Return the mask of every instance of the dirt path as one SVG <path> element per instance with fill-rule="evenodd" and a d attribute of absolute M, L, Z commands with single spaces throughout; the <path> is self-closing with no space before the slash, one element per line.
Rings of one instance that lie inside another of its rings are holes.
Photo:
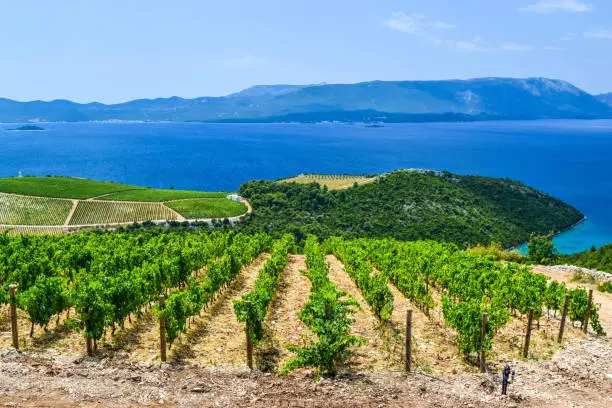
<path fill-rule="evenodd" d="M 360 372 L 389 368 L 393 367 L 393 348 L 385 340 L 385 334 L 386 328 L 381 326 L 377 318 L 374 316 L 360 291 L 345 270 L 343 264 L 336 258 L 332 255 L 328 255 L 326 259 L 330 266 L 329 278 L 336 284 L 338 290 L 345 291 L 359 303 L 360 309 L 353 317 L 357 320 L 352 326 L 352 333 L 362 337 L 368 340 L 368 344 L 357 347 L 353 356 L 349 359 L 348 363 L 350 367 Z"/>
<path fill-rule="evenodd" d="M 113 195 L 129 191 L 134 191 L 138 189 L 129 189 L 127 190 L 121 190 L 107 193 L 92 197 L 86 199 L 83 201 L 91 201 L 99 199 L 104 197 Z"/>
<path fill-rule="evenodd" d="M 70 211 L 63 225 L 64 226 L 69 226 L 71 220 L 75 212 L 79 202 L 79 200 L 72 200 L 72 206 Z"/>
<path fill-rule="evenodd" d="M 304 255 L 290 255 L 287 266 L 282 273 L 277 294 L 270 306 L 266 321 L 266 331 L 269 335 L 257 349 L 257 362 L 260 369 L 267 370 L 279 370 L 293 357 L 293 353 L 286 349 L 286 345 L 300 346 L 303 342 L 302 335 L 308 332 L 307 327 L 302 323 L 297 314 L 308 300 L 311 286 L 310 280 L 300 272 L 307 270 Z"/>
<path fill-rule="evenodd" d="M 176 216 L 176 221 L 186 221 L 186 218 L 175 210 L 168 206 L 163 203 L 161 203 L 159 204 L 167 209 Z"/>
<path fill-rule="evenodd" d="M 259 255 L 250 265 L 243 269 L 231 286 L 217 300 L 213 305 L 203 312 L 201 317 L 196 317 L 187 333 L 180 341 L 176 341 L 171 350 L 170 358 L 174 361 L 183 361 L 189 363 L 201 365 L 212 365 L 220 367 L 241 367 L 246 365 L 245 324 L 237 321 L 233 307 L 233 300 L 238 300 L 245 294 L 252 290 L 259 271 L 270 256 L 269 254 Z"/>
<path fill-rule="evenodd" d="M 571 273 L 552 268 L 545 266 L 534 266 L 533 271 L 546 275 L 560 282 L 565 282 L 568 287 L 572 288 L 579 287 L 583 287 L 587 289 L 593 289 L 593 302 L 601 305 L 599 312 L 600 322 L 604 329 L 608 333 L 612 333 L 612 294 L 602 292 L 598 291 L 596 285 L 587 283 L 573 282 L 571 281 L 572 275 Z"/>

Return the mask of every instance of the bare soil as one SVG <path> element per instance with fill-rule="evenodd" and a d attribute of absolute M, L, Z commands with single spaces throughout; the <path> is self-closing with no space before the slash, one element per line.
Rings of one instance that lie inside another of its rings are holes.
<path fill-rule="evenodd" d="M 233 300 L 240 300 L 246 294 L 252 290 L 260 269 L 269 258 L 270 254 L 263 254 L 255 259 L 250 265 L 244 267 L 229 289 L 225 290 L 221 296 L 208 308 L 198 316 L 194 318 L 187 333 L 178 340 L 172 347 L 170 357 L 173 361 L 201 365 L 210 365 L 218 367 L 246 367 L 246 343 L 245 324 L 238 321 L 234 312 Z"/>
<path fill-rule="evenodd" d="M 440 376 L 415 373 L 411 375 L 386 370 L 375 373 L 354 374 L 319 380 L 304 374 L 294 374 L 282 377 L 258 371 L 248 372 L 244 369 L 203 368 L 195 366 L 143 363 L 117 359 L 76 358 L 63 356 L 45 357 L 12 351 L 4 352 L 0 360 L 0 405 L 26 407 L 100 407 L 163 406 L 208 407 L 487 407 L 581 407 L 606 408 L 612 405 L 612 350 L 609 342 L 603 340 L 584 341 L 570 349 L 562 349 L 549 361 L 533 361 L 519 362 L 513 367 L 517 372 L 516 381 L 510 385 L 508 397 L 500 396 L 500 374 L 484 375 L 463 373 L 455 375 Z"/>
<path fill-rule="evenodd" d="M 304 346 L 304 336 L 309 334 L 309 330 L 298 317 L 298 313 L 309 298 L 311 284 L 307 277 L 303 274 L 307 269 L 304 256 L 291 255 L 285 268 L 280 277 L 279 287 L 276 296 L 271 303 L 265 323 L 266 337 L 259 346 L 255 347 L 256 363 L 261 370 L 272 371 L 279 371 L 294 355 L 287 349 L 287 345 L 296 346 Z"/>
<path fill-rule="evenodd" d="M 565 282 L 568 287 L 572 288 L 579 287 L 583 287 L 587 289 L 593 289 L 593 302 L 602 306 L 599 311 L 600 323 L 606 332 L 612 333 L 612 294 L 598 291 L 597 284 L 576 282 L 572 281 L 572 274 L 568 272 L 563 271 L 545 266 L 534 266 L 533 271 L 546 275 L 560 282 Z"/>
<path fill-rule="evenodd" d="M 383 369 L 402 369 L 397 359 L 392 357 L 397 351 L 389 343 L 385 337 L 385 333 L 387 329 L 374 315 L 371 311 L 361 292 L 345 270 L 343 265 L 338 259 L 331 255 L 326 258 L 330 266 L 329 279 L 335 283 L 338 290 L 344 291 L 359 303 L 359 308 L 353 316 L 355 320 L 351 327 L 352 333 L 367 340 L 367 344 L 355 348 L 355 352 L 348 362 L 349 369 L 360 371 L 373 371 Z"/>

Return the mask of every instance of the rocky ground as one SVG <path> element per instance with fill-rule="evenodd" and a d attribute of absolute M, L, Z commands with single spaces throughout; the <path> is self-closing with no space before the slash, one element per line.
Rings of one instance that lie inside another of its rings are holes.
<path fill-rule="evenodd" d="M 161 364 L 60 355 L 53 357 L 22 353 L 11 350 L 5 351 L 0 359 L 0 406 L 45 407 L 102 406 L 107 407 L 146 406 L 250 407 L 520 407 L 612 407 L 612 346 L 609 340 L 591 338 L 561 350 L 549 361 L 517 361 L 513 367 L 517 372 L 516 380 L 510 387 L 508 397 L 501 397 L 499 372 L 482 375 L 463 373 L 455 375 L 441 376 L 384 371 L 373 374 L 351 374 L 332 379 L 317 379 L 307 373 L 283 376 L 240 369 L 222 369 L 207 367 Z"/>

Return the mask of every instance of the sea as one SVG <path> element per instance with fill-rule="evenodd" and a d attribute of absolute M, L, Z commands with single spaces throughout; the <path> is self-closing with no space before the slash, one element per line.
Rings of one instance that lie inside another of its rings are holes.
<path fill-rule="evenodd" d="M 319 124 L 239 124 L 88 122 L 82 123 L 39 123 L 45 131 L 8 131 L 18 125 L 0 123 L 0 176 L 35 175 L 62 175 L 114 181 L 159 188 L 193 189 L 235 191 L 243 182 L 253 179 L 275 180 L 303 173 L 366 174 L 382 173 L 401 168 L 416 168 L 446 170 L 454 173 L 504 177 L 518 180 L 550 194 L 576 207 L 588 217 L 574 228 L 555 237 L 555 244 L 561 253 L 571 253 L 612 243 L 612 120 L 541 120 L 458 123 L 388 124 L 381 127 L 367 127 L 362 124 L 325 123 Z"/>

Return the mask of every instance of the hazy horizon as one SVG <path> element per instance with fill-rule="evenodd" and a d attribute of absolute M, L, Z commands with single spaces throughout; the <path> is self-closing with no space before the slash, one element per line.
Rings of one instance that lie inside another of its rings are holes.
<path fill-rule="evenodd" d="M 4 57 L 0 69 L 0 97 L 21 101 L 65 99 L 83 103 L 96 101 L 109 104 L 138 99 L 177 96 L 188 98 L 225 95 L 259 84 L 355 83 L 376 80 L 437 80 L 491 77 L 543 77 L 565 80 L 592 94 L 612 92 L 612 2 L 601 0 L 518 0 L 499 2 L 433 0 L 427 3 L 401 0 L 323 2 L 316 0 L 304 4 L 277 0 L 216 2 L 188 0 L 173 5 L 159 0 L 122 2 L 115 0 L 97 3 L 68 0 L 60 2 L 24 0 L 0 4 L 0 12 L 5 18 L 0 28 L 0 51 Z"/>

